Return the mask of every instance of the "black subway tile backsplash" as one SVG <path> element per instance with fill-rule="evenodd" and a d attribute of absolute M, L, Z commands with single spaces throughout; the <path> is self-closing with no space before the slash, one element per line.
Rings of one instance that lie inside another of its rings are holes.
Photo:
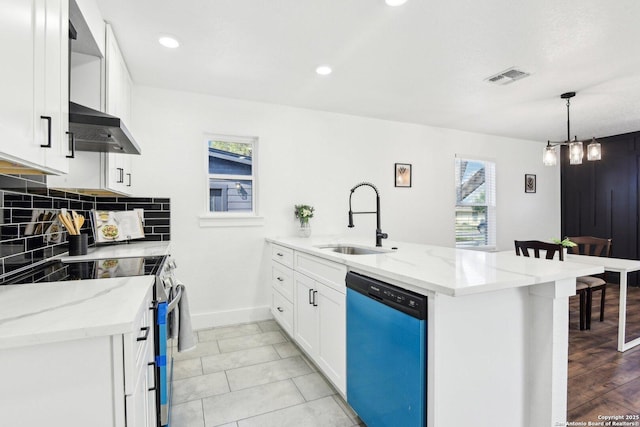
<path fill-rule="evenodd" d="M 83 230 L 91 230 L 90 210 L 123 210 L 144 209 L 144 221 L 145 241 L 170 241 L 170 198 L 124 197 L 97 197 L 46 188 L 46 176 L 20 176 L 0 174 L 0 277 L 33 264 L 67 252 L 66 231 L 62 231 L 58 234 L 51 233 L 51 227 L 61 208 L 74 209 L 87 218 Z M 89 243 L 94 244 L 93 238 L 90 234 Z"/>

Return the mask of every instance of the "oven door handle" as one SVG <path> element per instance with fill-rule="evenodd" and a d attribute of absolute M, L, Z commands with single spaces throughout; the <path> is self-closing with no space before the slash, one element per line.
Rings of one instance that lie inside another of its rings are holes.
<path fill-rule="evenodd" d="M 183 285 L 179 285 L 175 288 L 177 288 L 177 294 L 174 299 L 170 302 L 169 302 L 167 310 L 167 314 L 174 310 L 175 308 L 178 304 L 182 296 L 182 290 L 184 287 Z"/>

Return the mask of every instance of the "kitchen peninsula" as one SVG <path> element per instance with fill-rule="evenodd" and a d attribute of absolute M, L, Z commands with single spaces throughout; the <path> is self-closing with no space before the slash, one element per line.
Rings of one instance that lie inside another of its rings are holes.
<path fill-rule="evenodd" d="M 568 297 L 575 294 L 575 277 L 603 272 L 602 267 L 575 263 L 516 257 L 513 253 L 475 251 L 399 242 L 385 242 L 385 248 L 374 248 L 371 242 L 348 242 L 335 238 L 275 238 L 266 240 L 271 243 L 273 303 L 272 312 L 281 325 L 311 357 L 344 395 L 349 376 L 344 363 L 346 342 L 344 303 L 345 298 L 344 273 L 351 271 L 427 296 L 427 427 L 442 427 L 466 425 L 481 426 L 506 425 L 528 427 L 565 425 L 567 404 Z M 329 328 L 319 325 L 317 350 L 307 348 L 300 330 L 306 320 L 298 315 L 308 295 L 299 295 L 299 283 L 310 282 L 320 293 L 327 292 L 333 308 Z M 346 254 L 345 245 L 354 248 L 351 252 L 374 252 L 362 255 Z M 329 351 L 323 339 L 337 341 Z"/>

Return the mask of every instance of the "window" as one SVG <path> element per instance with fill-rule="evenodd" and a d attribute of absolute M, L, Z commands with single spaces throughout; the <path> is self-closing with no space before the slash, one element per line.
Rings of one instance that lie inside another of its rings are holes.
<path fill-rule="evenodd" d="M 460 248 L 471 247 L 495 247 L 496 235 L 495 204 L 495 162 L 455 157 L 456 191 L 455 230 L 456 242 L 456 247 Z"/>
<path fill-rule="evenodd" d="M 256 167 L 255 163 L 257 144 L 257 138 L 209 135 L 206 142 L 207 156 L 208 197 L 207 202 L 209 212 L 223 215 L 236 214 L 246 215 L 251 214 L 256 214 Z"/>

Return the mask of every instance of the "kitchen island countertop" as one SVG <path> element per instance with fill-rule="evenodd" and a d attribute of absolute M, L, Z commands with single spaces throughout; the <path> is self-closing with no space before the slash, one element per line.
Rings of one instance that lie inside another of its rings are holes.
<path fill-rule="evenodd" d="M 603 267 L 566 261 L 562 262 L 516 256 L 514 252 L 488 252 L 476 250 L 468 250 L 421 244 L 402 242 L 385 241 L 382 249 L 389 251 L 379 254 L 357 255 L 344 254 L 318 247 L 337 244 L 370 247 L 374 247 L 371 242 L 359 240 L 320 236 L 311 238 L 284 237 L 280 238 L 266 238 L 269 242 L 346 265 L 350 270 L 369 275 L 382 280 L 401 285 L 405 288 L 423 294 L 430 291 L 450 296 L 461 296 L 493 291 L 503 290 L 589 275 L 603 272 Z"/>

